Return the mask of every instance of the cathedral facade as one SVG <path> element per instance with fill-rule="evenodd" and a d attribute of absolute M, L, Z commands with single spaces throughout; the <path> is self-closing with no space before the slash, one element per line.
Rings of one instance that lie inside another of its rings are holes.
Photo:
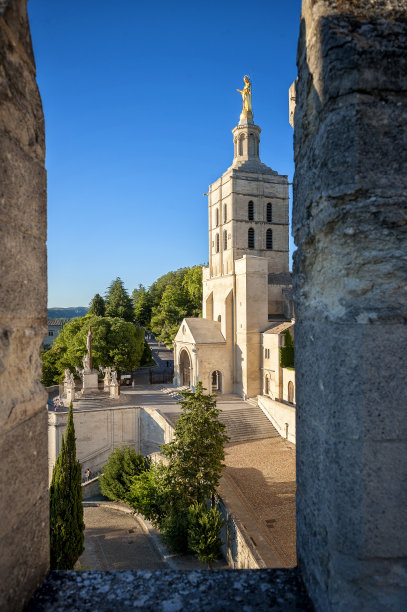
<path fill-rule="evenodd" d="M 293 327 L 293 316 L 291 294 L 291 275 L 289 271 L 289 204 L 287 176 L 281 175 L 261 162 L 259 154 L 261 128 L 254 124 L 251 103 L 247 104 L 242 91 L 244 104 L 239 123 L 233 130 L 234 157 L 232 164 L 220 178 L 210 185 L 208 197 L 209 227 L 209 265 L 203 268 L 203 318 L 187 318 L 183 320 L 174 341 L 175 384 L 193 388 L 198 380 L 211 392 L 224 393 L 236 393 L 246 398 L 265 393 L 274 399 L 281 398 L 281 369 L 270 356 L 277 343 L 277 352 L 285 330 Z"/>

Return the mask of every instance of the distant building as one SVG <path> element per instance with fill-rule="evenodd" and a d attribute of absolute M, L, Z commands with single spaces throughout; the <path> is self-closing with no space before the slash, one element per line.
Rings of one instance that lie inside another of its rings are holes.
<path fill-rule="evenodd" d="M 53 320 L 48 320 L 48 332 L 47 336 L 43 339 L 42 347 L 46 349 L 50 348 L 50 347 L 62 329 L 65 322 L 61 319 L 57 319 Z"/>

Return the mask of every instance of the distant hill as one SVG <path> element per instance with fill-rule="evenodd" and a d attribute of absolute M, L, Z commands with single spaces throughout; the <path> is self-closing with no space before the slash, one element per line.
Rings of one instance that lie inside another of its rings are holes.
<path fill-rule="evenodd" d="M 86 315 L 88 311 L 88 307 L 70 307 L 68 308 L 48 308 L 48 320 L 59 319 L 64 319 L 69 320 L 77 317 L 81 317 Z"/>

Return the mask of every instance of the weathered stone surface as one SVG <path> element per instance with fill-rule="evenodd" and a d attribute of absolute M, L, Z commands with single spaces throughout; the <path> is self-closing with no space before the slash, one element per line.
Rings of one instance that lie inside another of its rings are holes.
<path fill-rule="evenodd" d="M 1 282 L 0 303 L 0 459 L 1 463 L 0 510 L 2 519 L 0 529 L 0 610 L 21 610 L 47 572 L 49 560 L 47 467 L 45 394 L 39 382 L 41 370 L 39 351 L 46 328 L 46 188 L 44 123 L 41 101 L 35 78 L 35 69 L 25 0 L 11 0 L 0 4 L 0 271 Z"/>
<path fill-rule="evenodd" d="M 186 610 L 190 612 L 206 611 L 211 612 L 244 610 L 244 612 L 273 610 L 284 611 L 301 610 L 305 611 L 313 609 L 296 568 L 287 570 L 257 570 L 167 571 L 153 572 L 145 571 L 101 572 L 51 572 L 27 608 L 27 612 L 40 611 L 45 612 L 81 610 L 96 610 L 103 612 L 118 609 L 125 611 L 139 609 L 148 612 L 180 612 Z"/>
<path fill-rule="evenodd" d="M 15 527 L 8 531 L 7 535 L 0 539 L 0 548 L 2 552 L 0 556 L 0 609 L 9 612 L 20 612 L 25 606 L 37 588 L 41 583 L 49 567 L 49 498 L 48 491 L 45 491 L 35 504 L 24 508 L 26 512 Z M 17 507 L 18 502 L 14 501 L 11 507 L 12 511 Z"/>
<path fill-rule="evenodd" d="M 294 290 L 296 317 L 297 441 L 297 542 L 299 563 L 310 594 L 318 610 L 401 609 L 407 606 L 407 539 L 403 520 L 406 504 L 407 455 L 406 388 L 405 384 L 407 327 L 406 272 L 407 248 L 407 8 L 405 2 L 304 0 L 298 54 L 294 142 L 296 169 L 294 183 L 293 232 L 298 249 L 294 258 Z"/>
<path fill-rule="evenodd" d="M 30 507 L 36 505 L 41 497 L 47 489 L 48 483 L 47 472 L 48 460 L 47 445 L 37 443 L 42 437 L 47 425 L 47 416 L 45 406 L 40 413 L 16 426 L 0 437 L 0 464 L 2 468 L 0 472 L 0 516 L 8 516 L 11 507 L 12 511 L 7 520 L 0 523 L 0 538 L 4 538 L 8 531 L 15 529 Z M 47 520 L 48 511 L 43 519 Z"/>

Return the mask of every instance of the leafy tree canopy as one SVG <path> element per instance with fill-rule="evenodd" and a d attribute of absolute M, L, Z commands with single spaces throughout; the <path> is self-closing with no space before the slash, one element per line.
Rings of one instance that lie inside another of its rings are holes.
<path fill-rule="evenodd" d="M 129 492 L 133 477 L 143 473 L 147 469 L 148 465 L 142 455 L 138 454 L 135 450 L 125 445 L 123 448 L 116 448 L 110 455 L 107 463 L 104 467 L 103 474 L 99 479 L 102 494 L 113 500 L 117 500 L 126 501 Z"/>
<path fill-rule="evenodd" d="M 91 301 L 89 309 L 88 314 L 93 314 L 99 316 L 105 316 L 105 302 L 102 296 L 98 293 L 97 293 Z"/>
<path fill-rule="evenodd" d="M 222 525 L 222 521 L 217 511 L 206 511 L 204 506 L 208 498 L 213 496 L 220 479 L 224 456 L 224 443 L 229 439 L 225 433 L 225 425 L 219 421 L 219 411 L 216 407 L 214 396 L 205 394 L 201 383 L 197 383 L 196 391 L 183 393 L 184 399 L 181 403 L 183 413 L 176 423 L 173 441 L 160 447 L 168 462 L 152 466 L 149 471 L 143 473 L 133 479 L 127 500 L 137 512 L 142 514 L 159 528 L 166 542 L 174 552 L 185 552 L 188 548 L 209 564 L 216 558 L 219 550 L 219 531 Z"/>
<path fill-rule="evenodd" d="M 131 323 L 134 319 L 133 306 L 132 301 L 125 288 L 122 280 L 118 277 L 109 285 L 105 298 L 106 310 L 105 312 L 107 316 L 114 317 L 119 317 Z"/>
<path fill-rule="evenodd" d="M 143 287 L 143 290 L 134 290 L 133 294 L 134 310 L 134 314 L 135 320 L 137 324 L 149 328 L 150 326 L 151 315 L 152 309 L 152 299 L 150 294 Z"/>
<path fill-rule="evenodd" d="M 144 330 L 120 318 L 104 317 L 93 315 L 86 316 L 74 319 L 65 325 L 50 349 L 42 354 L 43 366 L 43 384 L 47 386 L 62 381 L 64 369 L 69 368 L 73 373 L 76 366 L 82 367 L 82 359 L 87 351 L 86 342 L 86 334 L 92 325 L 92 366 L 97 369 L 101 365 L 115 367 L 120 371 L 127 370 L 132 370 L 140 364 L 144 348 Z"/>
<path fill-rule="evenodd" d="M 226 427 L 219 419 L 220 410 L 216 408 L 215 396 L 204 393 L 202 383 L 198 381 L 195 392 L 186 391 L 182 393 L 184 400 L 180 402 L 183 413 L 176 422 L 173 441 L 162 446 L 162 452 L 168 460 L 167 472 L 170 483 L 174 483 L 181 497 L 185 500 L 184 505 L 188 507 L 195 503 L 203 503 L 214 494 L 219 483 L 223 466 L 224 454 L 224 444 L 229 440 L 225 432 Z"/>
<path fill-rule="evenodd" d="M 159 339 L 171 345 L 180 323 L 184 317 L 201 316 L 202 308 L 202 266 L 193 266 L 169 272 L 155 281 L 148 290 L 141 285 L 133 291 L 134 312 L 137 323 L 154 332 Z"/>

